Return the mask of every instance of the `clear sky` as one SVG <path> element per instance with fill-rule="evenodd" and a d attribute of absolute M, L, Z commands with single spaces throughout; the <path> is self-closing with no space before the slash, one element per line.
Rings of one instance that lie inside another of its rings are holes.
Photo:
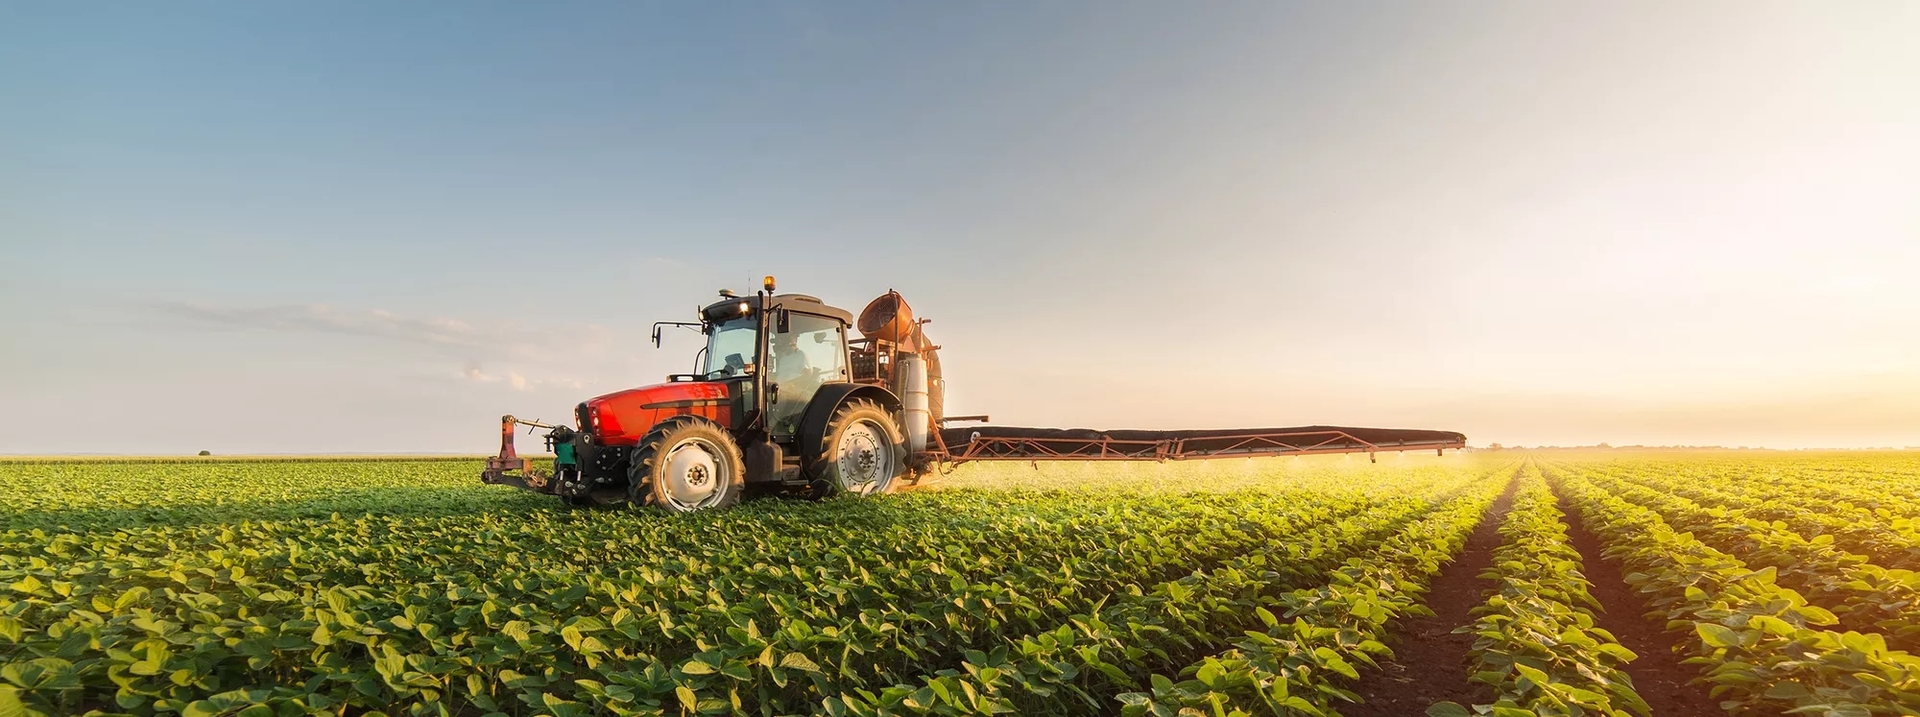
<path fill-rule="evenodd" d="M 656 351 L 645 339 L 651 321 L 687 318 L 720 287 L 748 290 L 762 273 L 853 310 L 890 287 L 905 293 L 943 347 L 952 410 L 1024 425 L 1149 428 L 1337 424 L 1460 429 L 1476 444 L 1920 445 L 1920 19 L 1920 3 L 688 3 L 11 3 L 0 16 L 0 453 L 491 451 L 500 413 L 561 420 L 580 399 L 688 368 L 699 337 L 682 333 Z"/>

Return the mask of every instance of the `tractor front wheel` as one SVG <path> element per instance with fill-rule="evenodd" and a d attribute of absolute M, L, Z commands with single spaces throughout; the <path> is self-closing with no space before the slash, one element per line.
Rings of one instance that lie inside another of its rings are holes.
<path fill-rule="evenodd" d="M 632 451 L 629 462 L 628 502 L 633 508 L 656 507 L 671 513 L 681 513 L 729 507 L 738 503 L 744 490 L 743 460 L 737 443 L 727 431 L 711 421 L 693 416 L 677 416 L 663 421 L 645 436 Z"/>
<path fill-rule="evenodd" d="M 838 408 L 826 427 L 822 442 L 810 463 L 809 470 L 812 474 L 812 493 L 816 498 L 842 494 L 869 495 L 893 492 L 906 472 L 907 444 L 892 415 L 871 401 L 856 398 Z"/>

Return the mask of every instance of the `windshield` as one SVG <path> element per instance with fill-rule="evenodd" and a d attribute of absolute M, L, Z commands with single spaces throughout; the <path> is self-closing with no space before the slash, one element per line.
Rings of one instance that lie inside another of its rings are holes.
<path fill-rule="evenodd" d="M 713 325 L 708 332 L 708 345 L 703 373 L 706 379 L 732 377 L 746 374 L 755 361 L 757 345 L 757 316 L 748 315 Z"/>

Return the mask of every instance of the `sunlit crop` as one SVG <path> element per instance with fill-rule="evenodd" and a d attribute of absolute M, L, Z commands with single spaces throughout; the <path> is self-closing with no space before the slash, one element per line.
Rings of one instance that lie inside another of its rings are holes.
<path fill-rule="evenodd" d="M 1264 620 L 1252 607 L 1294 589 L 1311 588 L 1438 507 L 1487 496 L 1484 468 L 1459 460 L 1372 468 L 1366 490 L 1332 489 L 1339 462 L 1295 472 L 1283 467 L 1181 474 L 1161 491 L 1064 491 L 945 489 L 866 500 L 753 502 L 734 510 L 678 517 L 613 510 L 572 510 L 535 495 L 477 484 L 473 462 L 105 463 L 12 465 L 0 551 L 0 644 L 7 645 L 9 695 L 42 712 L 221 713 L 618 714 L 999 711 L 1071 714 L 1112 712 L 1119 696 L 1218 651 Z"/>
<path fill-rule="evenodd" d="M 1654 617 L 1676 632 L 1679 647 L 1695 656 L 1704 680 L 1729 709 L 1832 716 L 1920 715 L 1920 658 L 1906 652 L 1915 646 L 1919 579 L 1902 565 L 1912 565 L 1910 512 L 1914 509 L 1915 461 L 1895 458 L 1786 460 L 1697 457 L 1692 459 L 1579 461 L 1548 465 L 1548 477 L 1610 546 L 1608 552 L 1633 571 L 1625 579 L 1653 597 Z"/>
<path fill-rule="evenodd" d="M 1565 513 L 1579 515 L 1657 608 L 1648 624 L 1671 630 L 1718 698 L 1737 708 L 1843 715 L 1920 715 L 1919 582 L 1920 461 L 1661 456 L 1630 458 L 1496 455 L 1242 460 L 1165 464 L 969 465 L 902 495 L 817 502 L 775 499 L 694 515 L 568 508 L 546 497 L 477 482 L 477 461 L 0 462 L 0 714 L 641 715 L 728 714 L 1334 715 L 1352 705 L 1355 684 L 1393 655 L 1397 618 L 1423 613 L 1427 590 L 1483 520 L 1502 526 L 1485 602 L 1464 625 L 1478 640 L 1459 666 L 1487 691 L 1474 705 L 1437 704 L 1432 714 L 1645 714 L 1624 670 L 1634 657 L 1592 622 L 1599 612 L 1579 568 L 1601 558 L 1571 548 Z M 1513 495 L 1508 513 L 1490 513 L 1502 493 Z"/>

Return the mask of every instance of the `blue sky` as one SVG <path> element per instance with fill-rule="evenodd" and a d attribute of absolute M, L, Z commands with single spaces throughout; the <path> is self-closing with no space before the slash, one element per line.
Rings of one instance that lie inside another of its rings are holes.
<path fill-rule="evenodd" d="M 1267 3 L 785 4 L 774 6 L 427 4 L 14 6 L 0 23 L 0 398 L 0 453 L 488 451 L 497 414 L 558 417 L 582 397 L 657 380 L 691 362 L 693 336 L 656 351 L 644 339 L 652 320 L 681 319 L 723 285 L 746 290 L 761 273 L 851 309 L 891 287 L 906 293 L 944 346 L 953 409 L 1031 425 L 1167 427 L 1339 423 L 1462 429 L 1479 442 L 1920 445 L 1920 204 L 1920 9 L 1911 4 L 1289 4 Z"/>

